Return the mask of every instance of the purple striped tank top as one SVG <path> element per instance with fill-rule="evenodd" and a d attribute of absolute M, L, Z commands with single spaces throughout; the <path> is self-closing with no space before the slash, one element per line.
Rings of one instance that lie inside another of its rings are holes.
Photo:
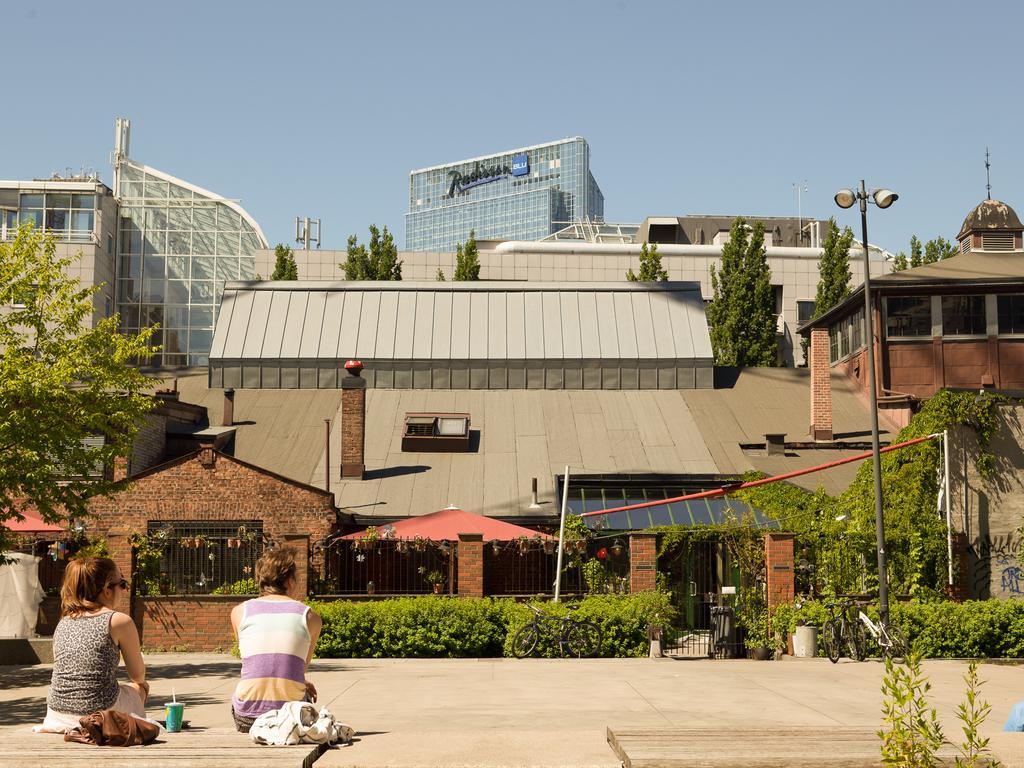
<path fill-rule="evenodd" d="M 295 600 L 258 599 L 246 601 L 238 635 L 242 664 L 241 677 L 231 701 L 236 715 L 254 718 L 268 711 L 280 708 L 284 702 L 304 700 L 305 692 L 305 665 L 311 639 L 306 624 L 307 606 Z"/>

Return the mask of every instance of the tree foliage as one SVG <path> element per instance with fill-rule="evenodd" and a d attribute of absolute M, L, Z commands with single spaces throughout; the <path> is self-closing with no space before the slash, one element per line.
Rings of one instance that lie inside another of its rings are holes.
<path fill-rule="evenodd" d="M 298 275 L 297 265 L 292 249 L 288 246 L 279 243 L 275 248 L 275 264 L 271 279 L 276 281 L 283 280 L 298 280 Z"/>
<path fill-rule="evenodd" d="M 853 238 L 853 231 L 848 227 L 840 231 L 834 219 L 828 221 L 828 231 L 823 244 L 823 253 L 819 261 L 819 279 L 815 301 L 815 318 L 820 316 L 840 303 L 849 296 L 852 277 L 850 270 L 849 253 Z"/>
<path fill-rule="evenodd" d="M 959 251 L 957 245 L 941 237 L 936 237 L 923 245 L 915 234 L 910 240 L 910 257 L 901 251 L 895 258 L 893 262 L 893 271 L 897 272 L 927 264 L 934 263 L 958 255 Z"/>
<path fill-rule="evenodd" d="M 358 243 L 356 234 L 350 235 L 347 242 L 347 260 L 341 265 L 344 270 L 346 280 L 402 280 L 401 269 L 402 263 L 398 258 L 398 252 L 391 234 L 385 225 L 382 232 L 374 225 L 369 225 L 370 237 L 368 247 Z"/>
<path fill-rule="evenodd" d="M 467 242 L 457 244 L 456 263 L 452 280 L 457 281 L 474 281 L 479 280 L 480 267 L 475 231 L 471 230 Z"/>
<path fill-rule="evenodd" d="M 57 256 L 55 240 L 25 225 L 10 243 L 0 243 L 0 370 L 0 521 L 16 517 L 25 506 L 34 508 L 45 519 L 59 524 L 66 516 L 84 515 L 88 496 L 109 492 L 114 486 L 112 480 L 91 477 L 98 466 L 112 466 L 116 457 L 128 457 L 140 421 L 156 401 L 147 393 L 154 383 L 130 364 L 158 351 L 148 344 L 155 327 L 124 335 L 118 333 L 118 315 L 103 319 L 92 328 L 93 297 L 102 287 L 81 288 L 78 279 L 69 276 L 68 269 L 77 258 Z M 105 437 L 103 446 L 86 445 L 83 439 L 98 436 Z"/>
<path fill-rule="evenodd" d="M 713 298 L 707 310 L 707 316 L 716 366 L 772 366 L 776 364 L 778 353 L 774 296 L 764 243 L 764 226 L 758 221 L 751 229 L 743 217 L 737 217 L 732 224 L 729 242 L 724 246 L 719 268 L 711 267 Z"/>
<path fill-rule="evenodd" d="M 435 279 L 437 281 L 446 281 L 446 279 L 443 270 L 439 267 L 436 272 Z"/>
<path fill-rule="evenodd" d="M 658 252 L 656 243 L 649 247 L 645 241 L 642 245 L 639 260 L 639 274 L 634 273 L 630 268 L 627 273 L 627 279 L 634 282 L 639 281 L 648 282 L 668 280 L 668 273 L 662 266 L 661 257 Z"/>

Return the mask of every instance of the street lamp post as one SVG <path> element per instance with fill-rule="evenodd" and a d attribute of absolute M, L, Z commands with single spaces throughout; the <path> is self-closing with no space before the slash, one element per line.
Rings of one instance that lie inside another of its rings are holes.
<path fill-rule="evenodd" d="M 869 197 L 864 183 L 861 179 L 859 190 L 842 189 L 833 198 L 839 207 L 846 209 L 859 202 L 862 226 L 862 240 L 864 251 L 864 290 L 866 339 L 868 347 L 869 404 L 872 429 L 872 457 L 875 501 L 879 604 L 879 614 L 882 625 L 887 627 L 889 615 L 887 561 L 884 527 L 883 498 L 881 475 L 879 430 L 875 365 L 875 343 L 873 323 L 869 253 L 867 226 L 867 205 L 870 200 L 882 209 L 888 208 L 899 196 L 890 190 L 884 189 L 875 190 Z"/>

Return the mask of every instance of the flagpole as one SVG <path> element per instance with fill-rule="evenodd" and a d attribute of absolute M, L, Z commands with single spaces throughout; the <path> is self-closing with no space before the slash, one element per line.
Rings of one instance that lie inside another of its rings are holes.
<path fill-rule="evenodd" d="M 948 580 L 948 584 L 952 589 L 953 583 L 953 554 L 950 491 L 950 468 L 949 464 L 950 460 L 949 449 L 949 429 L 943 431 L 944 489 L 944 502 L 947 527 Z"/>
<path fill-rule="evenodd" d="M 559 535 L 555 585 L 554 590 L 554 602 L 559 602 L 560 598 L 560 587 L 564 549 L 564 533 L 566 517 L 569 480 L 569 466 L 566 465 L 564 473 Z"/>

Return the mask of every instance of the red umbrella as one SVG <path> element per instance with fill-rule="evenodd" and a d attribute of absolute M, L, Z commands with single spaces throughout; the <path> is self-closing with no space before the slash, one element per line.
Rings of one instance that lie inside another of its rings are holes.
<path fill-rule="evenodd" d="M 482 533 L 484 542 L 496 541 L 512 541 L 521 537 L 553 540 L 557 538 L 527 528 L 469 512 L 456 508 L 448 508 L 430 514 L 398 521 L 378 528 L 379 536 L 392 536 L 383 529 L 389 528 L 393 530 L 393 537 L 397 539 L 413 539 L 417 537 L 437 541 L 457 541 L 460 533 Z M 365 530 L 343 536 L 344 539 L 362 539 L 365 535 Z"/>
<path fill-rule="evenodd" d="M 65 531 L 65 527 L 48 523 L 37 517 L 27 513 L 23 513 L 24 520 L 10 519 L 2 522 L 1 524 L 9 530 L 18 533 L 59 533 Z"/>

